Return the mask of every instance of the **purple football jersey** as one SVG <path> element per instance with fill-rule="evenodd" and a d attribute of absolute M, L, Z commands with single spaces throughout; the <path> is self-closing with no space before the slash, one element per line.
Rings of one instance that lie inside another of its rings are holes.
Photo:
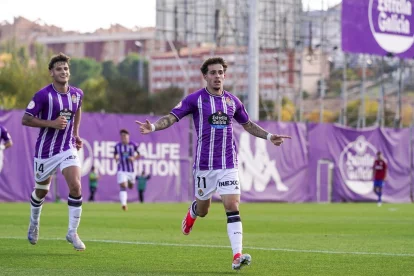
<path fill-rule="evenodd" d="M 127 172 L 134 172 L 134 164 L 127 158 L 135 156 L 135 153 L 138 152 L 138 145 L 133 142 L 129 142 L 128 144 L 124 144 L 120 142 L 115 145 L 114 151 L 114 155 L 115 154 L 119 155 L 118 170 L 118 171 Z"/>
<path fill-rule="evenodd" d="M 78 88 L 70 86 L 68 93 L 61 93 L 56 90 L 52 83 L 36 93 L 26 108 L 26 114 L 37 117 L 44 120 L 54 120 L 60 116 L 66 117 L 68 123 L 65 129 L 61 130 L 50 128 L 41 128 L 37 140 L 35 150 L 35 158 L 49 158 L 66 150 L 76 148 L 73 133 L 73 128 L 75 113 L 82 106 L 83 91 Z"/>
<path fill-rule="evenodd" d="M 6 128 L 2 126 L 0 126 L 0 143 L 3 139 L 3 142 L 8 142 L 10 140 L 10 136 Z"/>
<path fill-rule="evenodd" d="M 189 95 L 180 102 L 171 112 L 178 120 L 189 114 L 192 114 L 197 135 L 197 144 L 194 168 L 201 170 L 211 170 L 237 168 L 237 154 L 233 131 L 232 122 L 233 117 L 239 124 L 245 124 L 249 122 L 249 116 L 244 106 L 236 96 L 226 91 L 220 96 L 214 95 L 208 92 L 205 87 Z"/>

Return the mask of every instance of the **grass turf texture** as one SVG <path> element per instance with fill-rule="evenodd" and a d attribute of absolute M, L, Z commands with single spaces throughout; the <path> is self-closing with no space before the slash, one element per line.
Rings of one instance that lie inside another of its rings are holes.
<path fill-rule="evenodd" d="M 67 231 L 68 217 L 67 204 L 45 203 L 42 212 L 39 243 L 33 247 L 26 239 L 29 216 L 29 203 L 1 203 L 0 208 L 0 275 L 195 275 L 231 275 L 237 272 L 231 270 L 232 254 L 227 234 L 225 213 L 220 203 L 213 204 L 207 217 L 198 219 L 190 236 L 184 236 L 181 232 L 181 223 L 189 204 L 129 204 L 128 212 L 123 212 L 118 204 L 84 203 L 79 233 L 87 248 L 85 252 L 77 252 L 64 239 Z M 256 204 L 241 204 L 241 215 L 244 231 L 244 252 L 252 255 L 252 265 L 238 272 L 244 275 L 414 275 L 414 204 L 385 204 L 379 208 L 375 203 L 367 204 Z"/>

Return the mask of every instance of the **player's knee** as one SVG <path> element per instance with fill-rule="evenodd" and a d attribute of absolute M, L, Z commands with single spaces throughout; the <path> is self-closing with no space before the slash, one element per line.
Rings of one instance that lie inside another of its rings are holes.
<path fill-rule="evenodd" d="M 35 189 L 35 193 L 38 198 L 41 199 L 45 198 L 48 192 L 48 190 L 40 189 Z"/>
<path fill-rule="evenodd" d="M 75 182 L 70 185 L 69 186 L 69 192 L 71 196 L 75 196 L 76 197 L 81 196 L 81 186 L 80 181 L 77 181 Z"/>
<path fill-rule="evenodd" d="M 45 198 L 48 193 L 48 192 L 50 188 L 50 183 L 48 184 L 40 184 L 36 183 L 35 186 L 35 193 L 38 198 L 41 199 Z"/>
<path fill-rule="evenodd" d="M 239 211 L 239 200 L 237 199 L 233 199 L 235 200 L 226 200 L 224 203 L 224 208 L 225 208 L 227 212 L 232 212 Z"/>

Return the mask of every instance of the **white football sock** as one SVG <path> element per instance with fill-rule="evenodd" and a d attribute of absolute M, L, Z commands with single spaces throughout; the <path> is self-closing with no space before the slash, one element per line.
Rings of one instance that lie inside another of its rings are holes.
<path fill-rule="evenodd" d="M 231 245 L 233 252 L 233 256 L 238 253 L 242 253 L 242 244 L 243 232 L 242 225 L 239 213 L 239 211 L 235 211 L 237 212 L 227 212 L 227 230 Z"/>
<path fill-rule="evenodd" d="M 68 225 L 69 232 L 73 232 L 76 233 L 79 226 L 82 212 L 82 197 L 73 197 L 69 195 L 68 199 L 69 219 L 69 227 Z"/>
<path fill-rule="evenodd" d="M 127 204 L 127 191 L 120 191 L 120 195 L 119 193 L 120 198 L 120 202 L 122 206 L 126 206 Z"/>

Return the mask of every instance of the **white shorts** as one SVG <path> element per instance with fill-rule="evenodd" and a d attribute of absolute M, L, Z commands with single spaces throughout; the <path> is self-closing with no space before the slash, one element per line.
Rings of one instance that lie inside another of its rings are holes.
<path fill-rule="evenodd" d="M 240 183 L 238 173 L 238 169 L 234 168 L 230 169 L 210 170 L 193 170 L 195 189 L 195 197 L 201 200 L 206 200 L 211 198 L 213 194 L 216 190 L 221 195 L 225 195 L 229 194 L 233 195 L 240 195 Z"/>
<path fill-rule="evenodd" d="M 73 166 L 81 167 L 80 160 L 79 160 L 77 151 L 74 149 L 70 149 L 55 155 L 49 158 L 44 159 L 38 158 L 34 158 L 34 174 L 36 182 L 42 182 L 55 173 L 58 167 L 62 170 L 68 167 Z"/>
<path fill-rule="evenodd" d="M 128 182 L 134 183 L 135 179 L 135 174 L 134 172 L 130 172 L 118 171 L 117 174 L 117 183 L 120 184 Z"/>

